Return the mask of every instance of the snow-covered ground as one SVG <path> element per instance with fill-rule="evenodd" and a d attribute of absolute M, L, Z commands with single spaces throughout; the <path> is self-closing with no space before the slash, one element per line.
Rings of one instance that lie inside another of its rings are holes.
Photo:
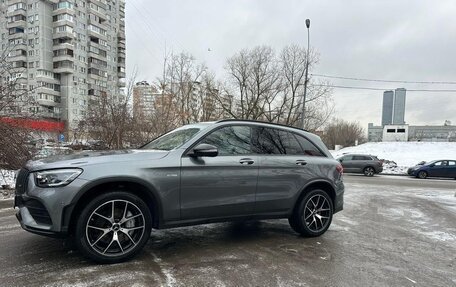
<path fill-rule="evenodd" d="M 379 159 L 383 159 L 395 163 L 384 163 L 384 174 L 406 174 L 407 168 L 415 165 L 421 161 L 427 161 L 443 159 L 452 159 L 456 160 L 456 142 L 379 142 L 377 143 L 367 143 L 356 146 L 344 148 L 338 151 L 330 151 L 336 159 L 344 154 L 354 153 L 376 155 Z"/>
<path fill-rule="evenodd" d="M 12 187 L 14 187 L 16 171 L 5 170 L 1 170 L 0 168 L 0 187 L 3 185 L 9 185 Z"/>

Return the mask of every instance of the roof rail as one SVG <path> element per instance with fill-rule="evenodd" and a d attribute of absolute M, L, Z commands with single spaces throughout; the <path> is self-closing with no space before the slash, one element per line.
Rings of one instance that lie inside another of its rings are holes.
<path fill-rule="evenodd" d="M 300 128 L 292 126 L 288 126 L 283 124 L 267 122 L 265 121 L 254 120 L 244 119 L 222 119 L 224 120 L 220 120 L 216 121 L 216 123 L 229 122 L 234 121 L 247 122 L 260 123 L 267 124 L 284 127 L 296 129 L 302 131 L 304 131 L 308 132 L 307 130 Z"/>

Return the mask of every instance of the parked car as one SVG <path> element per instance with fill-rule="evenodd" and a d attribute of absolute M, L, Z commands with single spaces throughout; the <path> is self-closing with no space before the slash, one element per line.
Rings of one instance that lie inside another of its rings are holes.
<path fill-rule="evenodd" d="M 342 165 L 344 169 L 344 172 L 349 173 L 361 173 L 365 175 L 370 177 L 383 171 L 383 161 L 378 159 L 376 156 L 359 154 L 348 154 L 338 158 L 338 160 Z"/>
<path fill-rule="evenodd" d="M 456 178 L 456 160 L 436 160 L 426 163 L 420 163 L 415 166 L 408 169 L 407 173 L 412 176 L 419 178 L 424 179 L 428 177 L 443 177 Z"/>
<path fill-rule="evenodd" d="M 152 227 L 157 229 L 234 220 L 277 218 L 288 218 L 291 227 L 297 232 L 305 236 L 321 236 L 331 224 L 333 214 L 343 209 L 344 185 L 342 179 L 343 167 L 334 159 L 318 136 L 300 129 L 252 121 L 224 120 L 216 122 L 186 125 L 162 136 L 135 150 L 83 152 L 56 158 L 49 158 L 27 164 L 19 173 L 16 186 L 15 207 L 19 208 L 17 218 L 25 230 L 47 236 L 73 236 L 82 254 L 98 262 L 107 263 L 119 262 L 132 257 L 140 251 L 149 239 Z"/>

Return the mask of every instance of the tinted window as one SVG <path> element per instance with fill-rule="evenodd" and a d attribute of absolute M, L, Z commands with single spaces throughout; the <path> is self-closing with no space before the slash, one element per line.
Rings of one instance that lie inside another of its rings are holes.
<path fill-rule="evenodd" d="M 343 161 L 347 161 L 352 160 L 352 156 L 351 155 L 348 155 L 344 156 L 341 158 Z"/>
<path fill-rule="evenodd" d="M 357 155 L 353 156 L 353 160 L 371 160 L 373 159 L 367 156 L 355 156 Z"/>
<path fill-rule="evenodd" d="M 247 154 L 251 153 L 250 142 L 250 135 L 251 137 L 250 127 L 244 126 L 231 126 L 218 129 L 205 137 L 200 143 L 204 143 L 213 145 L 217 147 L 219 151 L 219 155 L 230 155 Z"/>
<path fill-rule="evenodd" d="M 303 155 L 322 156 L 321 152 L 311 143 L 306 139 L 293 133 L 277 129 L 269 128 L 255 128 L 255 130 L 252 142 L 255 152 L 262 154 L 276 154 L 299 155 Z"/>
<path fill-rule="evenodd" d="M 303 154 L 303 151 L 295 136 L 291 133 L 284 131 L 276 129 L 266 128 L 255 128 L 254 136 L 252 141 L 255 152 L 262 154 L 283 154 L 292 155 Z"/>
<path fill-rule="evenodd" d="M 324 157 L 325 155 L 311 142 L 305 138 L 301 136 L 297 135 L 295 135 L 303 150 L 305 155 L 314 156 L 320 156 Z"/>

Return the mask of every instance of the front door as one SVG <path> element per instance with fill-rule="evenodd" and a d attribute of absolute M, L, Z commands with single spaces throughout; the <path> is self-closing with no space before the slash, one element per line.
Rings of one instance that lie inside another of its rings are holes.
<path fill-rule="evenodd" d="M 251 128 L 247 126 L 238 125 L 234 126 L 224 126 L 213 131 L 196 144 L 204 143 L 213 145 L 218 148 L 219 154 L 215 157 L 191 157 L 184 155 L 181 160 L 181 216 L 183 220 L 230 217 L 236 215 L 247 215 L 253 213 L 258 176 L 258 157 L 251 150 Z"/>

